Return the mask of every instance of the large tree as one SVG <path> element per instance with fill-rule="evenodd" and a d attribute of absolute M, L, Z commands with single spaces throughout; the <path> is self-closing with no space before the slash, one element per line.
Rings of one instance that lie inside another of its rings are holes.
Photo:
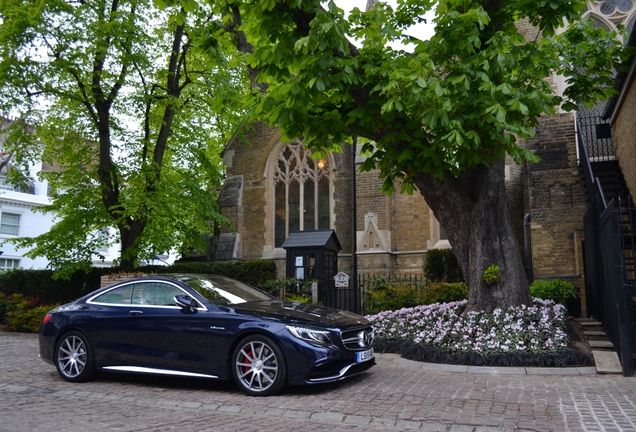
<path fill-rule="evenodd" d="M 54 213 L 57 222 L 51 231 L 38 237 L 13 240 L 18 246 L 32 248 L 27 255 L 47 257 L 55 269 L 89 265 L 104 245 L 121 243 L 121 264 L 132 265 L 178 246 L 196 246 L 203 234 L 212 234 L 214 221 L 222 221 L 214 197 L 223 175 L 219 153 L 244 115 L 239 108 L 240 94 L 250 81 L 234 55 L 235 49 L 218 38 L 220 25 L 209 4 L 195 0 L 180 1 L 122 0 L 0 0 L 0 111 L 21 116 L 4 146 L 25 163 L 14 163 L 9 174 L 16 183 L 24 179 L 28 164 L 41 160 L 55 168 L 44 174 L 51 187 L 52 205 L 42 210 Z M 20 133 L 19 126 L 33 125 L 32 133 Z M 109 227 L 114 227 L 117 235 L 108 237 Z"/>
<path fill-rule="evenodd" d="M 532 137 L 540 116 L 554 113 L 556 107 L 573 108 L 575 103 L 606 98 L 611 90 L 612 67 L 619 61 L 620 41 L 605 31 L 577 23 L 586 3 L 580 0 L 398 0 L 396 10 L 381 2 L 364 12 L 356 8 L 348 17 L 331 1 L 322 6 L 318 0 L 227 0 L 224 8 L 226 29 L 234 34 L 237 47 L 247 54 L 257 100 L 252 116 L 282 127 L 288 138 L 301 136 L 317 152 L 339 149 L 339 143 L 358 137 L 368 140 L 363 149 L 367 156 L 362 170 L 379 169 L 387 194 L 399 183 L 402 192 L 420 191 L 447 234 L 469 287 L 468 310 L 492 310 L 531 302 L 528 283 L 510 220 L 504 182 L 504 158 L 509 154 L 517 163 L 539 161 L 535 155 L 517 143 L 518 138 Z M 405 32 L 435 7 L 435 34 L 429 41 L 407 36 Z M 524 18 L 539 29 L 542 36 L 527 41 L 515 25 Z M 566 75 L 569 86 L 564 95 L 555 94 L 549 82 L 554 73 Z M 500 281 L 488 285 L 483 277 L 487 268 L 498 265 Z M 391 47 L 393 42 L 412 44 L 410 50 Z M 555 30 L 566 26 L 568 22 L 573 23 L 565 33 L 555 37 Z"/>

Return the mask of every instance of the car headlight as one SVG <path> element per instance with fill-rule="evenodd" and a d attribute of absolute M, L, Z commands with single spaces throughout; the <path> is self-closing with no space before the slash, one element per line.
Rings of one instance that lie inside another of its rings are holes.
<path fill-rule="evenodd" d="M 332 342 L 330 333 L 327 331 L 312 329 L 301 327 L 291 326 L 289 325 L 285 327 L 290 331 L 291 334 L 300 339 L 308 342 L 324 346 L 329 346 Z"/>

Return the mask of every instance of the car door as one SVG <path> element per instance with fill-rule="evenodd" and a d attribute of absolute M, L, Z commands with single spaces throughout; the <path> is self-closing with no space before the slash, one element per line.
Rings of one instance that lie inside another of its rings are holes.
<path fill-rule="evenodd" d="M 202 307 L 185 310 L 173 304 L 173 296 L 189 294 L 175 284 L 161 280 L 159 281 L 141 281 L 134 284 L 132 302 L 120 322 L 120 337 L 125 360 L 128 365 L 179 371 L 188 370 L 206 370 L 208 350 L 208 330 L 206 325 L 207 311 Z"/>
<path fill-rule="evenodd" d="M 90 339 L 94 352 L 96 364 L 99 367 L 123 363 L 123 352 L 120 337 L 120 324 L 122 316 L 126 313 L 131 302 L 133 285 L 127 284 L 101 293 L 87 300 L 88 309 L 86 316 L 79 316 L 75 325 L 83 329 Z"/>

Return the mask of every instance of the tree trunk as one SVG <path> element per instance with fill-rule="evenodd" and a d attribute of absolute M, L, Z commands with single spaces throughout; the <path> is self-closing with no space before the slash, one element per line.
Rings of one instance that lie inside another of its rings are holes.
<path fill-rule="evenodd" d="M 139 264 L 137 262 L 139 249 L 138 240 L 143 233 L 146 225 L 146 221 L 133 221 L 129 219 L 128 221 L 128 225 L 119 224 L 118 227 L 120 233 L 121 245 L 120 262 L 119 264 L 124 267 L 135 267 Z"/>
<path fill-rule="evenodd" d="M 441 180 L 434 178 L 431 174 L 420 173 L 415 176 L 415 183 L 444 229 L 455 252 L 469 290 L 467 310 L 491 312 L 498 308 L 505 310 L 511 306 L 530 305 L 532 301 L 526 276 L 517 241 L 513 233 L 506 195 L 504 176 L 504 161 L 500 160 L 489 167 L 483 166 L 468 169 L 457 178 L 447 175 Z M 484 280 L 484 272 L 490 265 L 497 265 L 500 269 L 498 282 L 488 285 Z"/>

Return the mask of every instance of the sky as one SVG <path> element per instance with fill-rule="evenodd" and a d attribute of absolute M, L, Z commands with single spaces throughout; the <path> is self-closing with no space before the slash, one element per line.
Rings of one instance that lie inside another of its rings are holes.
<path fill-rule="evenodd" d="M 419 24 L 412 27 L 407 33 L 407 34 L 423 40 L 429 39 L 433 35 L 434 31 L 432 20 L 434 17 L 434 11 L 430 11 L 425 17 L 427 20 L 427 24 Z M 366 10 L 367 0 L 334 0 L 337 6 L 341 8 L 345 11 L 345 16 L 348 16 L 349 12 L 355 7 L 358 7 L 362 11 Z M 386 2 L 394 8 L 397 8 L 397 0 L 387 0 Z"/>

